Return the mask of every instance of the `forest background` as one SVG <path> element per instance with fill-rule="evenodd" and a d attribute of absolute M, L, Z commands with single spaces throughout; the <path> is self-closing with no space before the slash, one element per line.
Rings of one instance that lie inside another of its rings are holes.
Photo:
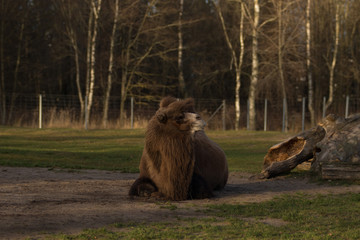
<path fill-rule="evenodd" d="M 70 123 L 88 121 L 105 128 L 110 126 L 109 121 L 116 121 L 117 126 L 123 127 L 129 114 L 128 106 L 131 98 L 140 111 L 150 116 L 155 112 L 157 102 L 164 96 L 193 97 L 201 103 L 200 110 L 211 115 L 224 98 L 226 102 L 229 128 L 236 129 L 247 127 L 252 130 L 261 128 L 263 120 L 264 100 L 269 104 L 272 113 L 268 121 L 274 123 L 283 121 L 286 129 L 296 129 L 292 124 L 299 121 L 302 103 L 306 100 L 306 119 L 309 126 L 313 126 L 325 113 L 338 113 L 343 115 L 346 96 L 351 99 L 352 113 L 360 111 L 360 1 L 350 0 L 180 0 L 173 1 L 161 0 L 1 0 L 0 19 L 0 124 L 5 125 L 22 125 L 36 121 L 38 108 L 37 100 L 39 95 L 48 100 L 48 115 L 66 121 L 57 114 L 66 110 Z M 64 105 L 56 105 L 65 101 Z"/>

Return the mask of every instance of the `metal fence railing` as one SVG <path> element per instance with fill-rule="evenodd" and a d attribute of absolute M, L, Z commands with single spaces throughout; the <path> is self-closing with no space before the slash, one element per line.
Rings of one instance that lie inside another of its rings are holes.
<path fill-rule="evenodd" d="M 77 96 L 65 95 L 16 95 L 15 99 L 13 94 L 6 96 L 5 113 L 2 107 L 0 113 L 3 125 L 47 128 L 54 127 L 84 128 L 84 118 L 81 114 L 81 109 L 80 102 Z M 284 130 L 284 104 L 282 100 L 258 99 L 256 102 L 256 125 L 258 130 L 271 131 L 283 131 L 287 130 L 295 132 L 310 128 L 310 115 L 307 109 L 307 98 L 299 98 L 294 101 L 287 101 L 288 119 L 288 128 Z M 120 115 L 120 97 L 115 96 L 110 98 L 109 102 L 108 121 L 107 128 L 144 128 L 159 106 L 159 100 L 151 100 L 139 98 L 129 98 L 125 100 L 124 121 L 121 125 L 119 121 Z M 207 128 L 212 129 L 235 129 L 235 117 L 234 100 L 228 99 L 195 99 L 196 107 L 197 111 L 207 123 Z M 320 103 L 317 115 L 318 122 L 324 116 L 331 113 L 346 117 L 352 114 L 360 112 L 360 98 L 349 96 L 344 96 L 344 98 L 334 103 L 325 113 Z M 103 112 L 103 97 L 94 97 L 89 122 L 89 128 L 103 128 L 101 123 Z M 241 101 L 240 128 L 245 129 L 249 126 L 248 121 L 248 109 L 246 101 Z"/>

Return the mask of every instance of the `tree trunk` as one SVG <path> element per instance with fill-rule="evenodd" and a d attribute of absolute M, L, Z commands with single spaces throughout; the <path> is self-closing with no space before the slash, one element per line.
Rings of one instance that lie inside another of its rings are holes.
<path fill-rule="evenodd" d="M 121 88 L 121 92 L 120 109 L 120 114 L 119 121 L 120 127 L 123 127 L 124 123 L 125 116 L 124 111 L 124 107 L 127 96 L 127 81 L 128 83 L 127 75 L 127 71 L 123 71 L 122 75 Z"/>
<path fill-rule="evenodd" d="M 241 12 L 240 10 L 241 17 L 240 15 L 239 30 L 239 40 L 240 46 L 239 57 L 236 56 L 236 52 L 232 43 L 228 35 L 227 30 L 225 23 L 220 6 L 214 1 L 213 2 L 215 6 L 216 6 L 224 34 L 226 42 L 228 46 L 231 53 L 232 58 L 232 62 L 234 66 L 236 75 L 235 94 L 235 111 L 236 115 L 235 128 L 237 130 L 239 129 L 240 113 L 240 98 L 241 76 L 241 70 L 243 61 L 244 49 L 244 36 L 243 32 L 244 14 L 245 14 L 244 7 L 244 3 L 240 1 L 240 6 Z"/>
<path fill-rule="evenodd" d="M 240 105 L 240 98 L 241 78 L 241 70 L 243 61 L 244 51 L 244 23 L 244 15 L 245 13 L 244 8 L 244 4 L 241 0 L 241 12 L 239 28 L 239 35 L 240 49 L 238 63 L 236 69 L 236 77 L 235 98 L 235 106 L 236 116 L 235 129 L 239 131 L 240 117 L 241 112 Z"/>
<path fill-rule="evenodd" d="M 60 1 L 53 0 L 53 4 L 59 8 L 64 19 L 63 21 L 65 25 L 65 34 L 69 39 L 69 44 L 71 49 L 73 50 L 75 67 L 75 81 L 77 90 L 77 94 L 79 99 L 80 105 L 80 121 L 83 122 L 85 109 L 85 104 L 80 82 L 80 71 L 79 52 L 77 36 L 76 32 L 75 32 L 73 24 L 74 24 L 73 18 L 72 7 L 67 1 L 67 4 L 64 0 Z M 86 80 L 86 86 L 88 86 L 87 78 Z M 89 52 L 86 56 L 90 56 Z M 92 19 L 90 16 L 88 20 Z M 87 73 L 86 78 L 89 77 Z M 87 63 L 89 62 L 87 58 Z M 85 96 L 87 93 L 85 91 Z M 88 45 L 88 49 L 90 49 L 89 47 Z M 88 70 L 88 65 L 87 68 Z"/>
<path fill-rule="evenodd" d="M 319 125 L 318 127 L 304 132 L 298 135 L 276 145 L 272 146 L 269 150 L 267 154 L 264 158 L 263 170 L 260 176 L 262 178 L 271 178 L 276 176 L 280 174 L 289 172 L 293 169 L 299 164 L 304 162 L 312 158 L 314 153 L 315 145 L 324 138 L 325 134 L 325 130 Z"/>
<path fill-rule="evenodd" d="M 284 33 L 282 25 L 282 0 L 279 0 L 278 3 L 278 61 L 279 75 L 281 83 L 282 92 L 282 96 L 284 100 L 284 107 L 283 105 L 284 113 L 284 132 L 287 132 L 288 126 L 288 116 L 287 97 L 286 93 L 285 80 L 283 70 L 283 57 L 284 37 Z"/>
<path fill-rule="evenodd" d="M 269 178 L 274 177 L 280 174 L 289 172 L 299 164 L 313 158 L 311 169 L 326 179 L 332 179 L 336 178 L 343 179 L 360 179 L 360 148 L 360 114 L 351 116 L 345 120 L 332 114 L 326 117 L 317 127 L 299 134 L 270 148 L 267 154 L 264 158 L 263 170 L 259 177 L 262 178 Z"/>
<path fill-rule="evenodd" d="M 310 114 L 311 122 L 311 126 L 315 126 L 315 121 L 314 102 L 314 96 L 313 98 L 314 93 L 312 76 L 311 63 L 311 25 L 310 16 L 311 4 L 311 0 L 307 0 L 306 15 L 306 65 L 307 69 L 308 87 L 308 106 Z"/>
<path fill-rule="evenodd" d="M 107 86 L 104 99 L 104 106 L 102 122 L 103 128 L 107 128 L 108 116 L 109 100 L 111 91 L 113 74 L 114 56 L 114 49 L 116 33 L 117 26 L 118 20 L 119 4 L 119 0 L 115 0 L 114 20 L 113 24 L 112 33 L 110 41 L 110 50 L 109 63 L 107 81 Z"/>
<path fill-rule="evenodd" d="M 88 37 L 90 37 L 90 45 L 88 41 L 88 47 L 90 47 L 90 52 L 88 49 L 88 54 L 90 55 L 88 58 L 89 62 L 88 63 L 89 68 L 88 73 L 89 73 L 87 91 L 87 109 L 86 113 L 87 115 L 85 118 L 88 122 L 84 124 L 87 125 L 90 120 L 91 110 L 93 99 L 95 80 L 95 69 L 96 55 L 95 57 L 96 49 L 96 41 L 98 30 L 98 23 L 99 15 L 101 8 L 101 0 L 97 1 L 93 0 L 91 1 L 90 12 L 90 18 L 93 18 L 93 20 L 89 20 L 89 32 Z"/>
<path fill-rule="evenodd" d="M 91 43 L 92 35 L 93 27 L 92 29 L 94 15 L 93 14 L 92 6 L 90 6 L 90 10 L 88 22 L 88 30 L 87 43 L 86 66 L 86 80 L 85 87 L 85 99 L 86 105 L 88 105 L 89 92 L 90 82 L 90 78 L 91 58 Z M 85 121 L 85 126 L 88 126 L 89 116 L 87 109 L 85 110 L 85 107 L 87 108 L 87 106 L 85 106 L 84 105 Z"/>
<path fill-rule="evenodd" d="M 11 97 L 9 110 L 8 119 L 8 123 L 10 123 L 12 118 L 12 115 L 14 107 L 15 99 L 16 99 L 18 94 L 17 95 L 16 87 L 18 83 L 18 75 L 21 62 L 21 53 L 23 38 L 24 29 L 25 25 L 25 17 L 24 17 L 21 24 L 19 36 L 19 41 L 17 51 L 17 56 L 15 68 L 14 73 L 14 79 Z"/>
<path fill-rule="evenodd" d="M 93 20 L 94 16 L 93 15 L 92 6 L 90 6 L 90 10 L 88 22 L 88 27 L 87 42 L 87 46 L 86 51 L 87 49 L 86 58 L 86 75 L 85 94 L 86 100 L 88 97 L 90 82 L 90 76 L 91 58 L 91 44 L 92 30 Z"/>
<path fill-rule="evenodd" d="M 329 81 L 329 97 L 327 103 L 326 101 L 325 109 L 325 113 L 328 108 L 329 108 L 333 101 L 334 89 L 334 72 L 336 64 L 336 61 L 339 43 L 339 39 L 340 19 L 340 7 L 339 3 L 336 3 L 336 7 L 335 26 L 335 37 L 334 50 L 332 62 L 330 67 L 329 68 L 330 72 Z"/>
<path fill-rule="evenodd" d="M 0 36 L 0 79 L 0 108 L 1 120 L 1 124 L 5 124 L 6 118 L 6 99 L 5 92 L 6 94 L 5 85 L 5 73 L 4 54 L 4 37 L 5 31 L 4 33 L 5 25 L 5 19 L 1 17 Z M 5 0 L 1 1 L 2 6 L 1 9 L 4 9 L 4 1 Z"/>
<path fill-rule="evenodd" d="M 73 48 L 74 52 L 74 57 L 76 72 L 75 80 L 76 82 L 77 90 L 81 108 L 81 113 L 80 115 L 81 123 L 84 118 L 85 107 L 84 100 L 81 88 L 80 81 L 80 71 L 79 54 L 79 50 L 78 50 L 76 38 L 73 38 L 72 43 Z"/>
<path fill-rule="evenodd" d="M 182 22 L 183 10 L 184 0 L 180 0 L 179 20 L 178 33 L 178 69 L 179 73 L 178 77 L 179 83 L 179 87 L 180 97 L 187 97 L 185 82 L 183 74 L 183 49 Z"/>
<path fill-rule="evenodd" d="M 254 16 L 253 20 L 252 39 L 252 69 L 251 80 L 249 90 L 249 98 L 248 96 L 249 102 L 249 129 L 252 130 L 256 130 L 256 113 L 255 109 L 256 91 L 258 79 L 258 67 L 259 65 L 257 53 L 258 53 L 258 29 L 260 12 L 260 8 L 258 0 L 254 0 Z"/>

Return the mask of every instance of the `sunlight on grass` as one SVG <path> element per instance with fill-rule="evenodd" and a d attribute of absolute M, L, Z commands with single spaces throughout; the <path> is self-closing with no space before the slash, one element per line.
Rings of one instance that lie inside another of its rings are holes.
<path fill-rule="evenodd" d="M 228 160 L 229 166 L 230 171 L 242 171 L 246 172 L 255 173 L 260 172 L 262 168 L 263 159 L 267 152 L 270 147 L 285 139 L 291 135 L 278 132 L 266 132 L 244 131 L 213 131 L 208 133 L 209 137 L 221 146 L 225 152 Z"/>
<path fill-rule="evenodd" d="M 38 167 L 84 168 L 128 171 L 132 172 L 137 171 L 138 165 L 144 142 L 143 138 L 144 134 L 144 130 L 120 130 L 116 131 L 104 130 L 91 130 L 91 131 L 67 129 L 46 129 L 42 130 L 34 129 L 12 128 L 1 128 L 0 139 L 0 165 L 13 166 Z"/>
<path fill-rule="evenodd" d="M 80 168 L 93 169 L 116 170 L 127 172 L 137 172 L 144 144 L 144 129 L 108 130 L 96 130 L 52 129 L 10 128 L 0 127 L 0 165 L 7 166 L 41 167 Z M 261 169 L 263 158 L 269 147 L 284 139 L 287 135 L 277 132 L 225 131 L 208 131 L 208 136 L 222 147 L 227 155 L 230 171 L 244 171 L 254 173 L 259 172 Z"/>

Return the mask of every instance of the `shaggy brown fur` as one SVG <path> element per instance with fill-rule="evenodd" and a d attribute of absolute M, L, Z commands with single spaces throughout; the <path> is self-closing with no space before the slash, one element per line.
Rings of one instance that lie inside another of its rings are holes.
<path fill-rule="evenodd" d="M 212 196 L 212 190 L 223 188 L 227 182 L 228 172 L 228 168 L 225 155 L 221 148 L 209 139 L 205 134 L 203 130 L 204 124 L 200 117 L 195 113 L 193 99 L 177 100 L 171 97 L 168 97 L 161 100 L 160 107 L 149 123 L 145 137 L 145 145 L 142 157 L 140 163 L 140 176 L 133 184 L 129 192 L 129 196 L 144 196 L 149 194 L 149 191 L 156 195 L 173 200 L 184 200 L 190 198 L 206 198 Z"/>

